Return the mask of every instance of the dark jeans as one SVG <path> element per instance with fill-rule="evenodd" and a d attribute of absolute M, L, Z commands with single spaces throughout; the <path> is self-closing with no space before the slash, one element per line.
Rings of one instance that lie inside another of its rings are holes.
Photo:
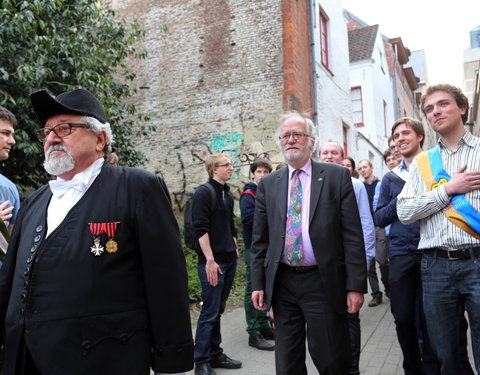
<path fill-rule="evenodd" d="M 251 287 L 250 264 L 250 249 L 245 249 L 243 253 L 246 267 L 246 282 L 244 300 L 244 305 L 247 327 L 246 331 L 251 335 L 260 335 L 260 329 L 267 329 L 271 327 L 268 322 L 267 313 L 266 311 L 256 310 L 253 306 L 251 297 L 252 291 Z"/>
<path fill-rule="evenodd" d="M 389 294 L 389 264 L 387 242 L 384 229 L 379 227 L 375 227 L 375 234 L 376 238 L 375 247 L 375 257 L 371 261 L 368 270 L 368 279 L 372 293 L 371 292 L 372 297 L 382 296 L 382 292 L 380 290 L 379 283 L 376 270 L 376 262 L 379 264 L 381 280 L 385 288 L 385 292 Z"/>
<path fill-rule="evenodd" d="M 440 365 L 433 353 L 428 335 L 425 326 L 425 322 L 421 300 L 422 292 L 420 264 L 422 256 L 421 254 L 410 254 L 406 255 L 396 256 L 390 259 L 390 290 L 391 310 L 395 320 L 397 336 L 403 355 L 403 367 L 405 371 L 405 375 L 440 375 Z M 420 323 L 420 329 L 423 339 L 423 352 L 420 351 L 417 324 Z M 421 318 L 417 320 L 417 315 Z"/>
<path fill-rule="evenodd" d="M 203 304 L 197 324 L 194 354 L 194 361 L 198 364 L 210 362 L 213 359 L 217 358 L 224 352 L 220 346 L 221 342 L 221 316 L 225 309 L 226 302 L 228 298 L 233 282 L 237 264 L 237 259 L 231 262 L 219 264 L 223 274 L 218 274 L 218 286 L 213 286 L 208 282 L 205 270 L 205 264 L 198 264 L 198 274 L 202 289 L 202 300 Z"/>
<path fill-rule="evenodd" d="M 480 257 L 462 260 L 451 260 L 434 255 L 424 254 L 421 263 L 423 290 L 423 301 L 426 320 L 432 346 L 441 364 L 441 375 L 449 375 L 472 374 L 467 355 L 466 327 L 464 314 L 466 309 L 469 318 L 473 352 L 476 370 L 480 375 Z"/>

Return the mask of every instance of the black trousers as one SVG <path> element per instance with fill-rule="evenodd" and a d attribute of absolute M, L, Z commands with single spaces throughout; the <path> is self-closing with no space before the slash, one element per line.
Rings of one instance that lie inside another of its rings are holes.
<path fill-rule="evenodd" d="M 390 259 L 390 290 L 391 310 L 395 320 L 397 336 L 404 357 L 403 366 L 406 375 L 440 375 L 440 365 L 433 353 L 428 336 L 425 323 L 425 319 L 422 306 L 422 289 L 420 263 L 422 254 L 410 254 L 406 255 L 396 256 Z M 423 336 L 423 351 L 420 351 L 419 338 Z"/>
<path fill-rule="evenodd" d="M 322 285 L 318 270 L 315 269 L 307 272 L 299 272 L 281 263 L 276 276 L 272 302 L 273 311 L 275 316 L 275 359 L 277 375 L 300 375 L 307 374 L 305 363 L 306 354 L 305 343 L 307 339 L 309 352 L 320 375 L 346 375 L 351 362 L 351 352 L 346 309 L 344 314 L 340 314 L 332 309 Z"/>
<path fill-rule="evenodd" d="M 351 349 L 352 359 L 350 368 L 348 374 L 351 375 L 360 375 L 359 366 L 361 347 L 361 331 L 359 313 L 358 311 L 357 313 L 353 314 L 348 313 L 349 337 L 350 335 Z"/>
<path fill-rule="evenodd" d="M 20 346 L 19 352 L 18 363 L 16 371 L 16 375 L 41 375 L 40 371 L 38 370 L 27 346 L 23 336 Z"/>

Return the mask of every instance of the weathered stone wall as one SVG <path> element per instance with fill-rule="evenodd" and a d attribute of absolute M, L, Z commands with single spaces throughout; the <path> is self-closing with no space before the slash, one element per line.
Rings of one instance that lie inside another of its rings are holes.
<path fill-rule="evenodd" d="M 148 33 L 140 48 L 148 50 L 148 59 L 136 61 L 131 66 L 138 75 L 134 85 L 141 88 L 133 100 L 142 112 L 151 115 L 153 125 L 159 129 L 147 140 L 138 145 L 149 159 L 146 168 L 162 176 L 166 182 L 174 202 L 175 209 L 182 212 L 185 203 L 198 185 L 206 181 L 207 175 L 203 163 L 208 154 L 224 152 L 230 155 L 235 166 L 235 173 L 231 183 L 234 192 L 238 194 L 249 177 L 249 165 L 257 156 L 268 156 L 274 163 L 281 160 L 273 139 L 277 116 L 282 110 L 283 88 L 282 23 L 281 3 L 276 0 L 115 0 L 110 3 L 119 16 L 137 19 Z"/>

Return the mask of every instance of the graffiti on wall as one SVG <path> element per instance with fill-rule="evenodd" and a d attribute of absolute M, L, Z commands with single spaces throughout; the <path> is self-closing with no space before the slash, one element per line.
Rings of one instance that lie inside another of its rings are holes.
<path fill-rule="evenodd" d="M 266 126 L 251 130 L 247 138 L 244 133 L 233 131 L 222 133 L 213 133 L 206 137 L 205 133 L 183 139 L 168 150 L 163 158 L 156 165 L 155 172 L 165 178 L 171 194 L 174 210 L 178 213 L 183 213 L 186 204 L 194 193 L 196 187 L 205 182 L 205 173 L 204 164 L 209 155 L 221 153 L 227 154 L 230 158 L 234 167 L 234 172 L 229 183 L 234 197 L 238 198 L 243 189 L 244 184 L 251 179 L 250 167 L 254 160 L 261 157 L 271 160 L 271 156 L 278 154 L 272 139 L 272 130 Z M 255 148 L 251 145 L 256 143 Z"/>

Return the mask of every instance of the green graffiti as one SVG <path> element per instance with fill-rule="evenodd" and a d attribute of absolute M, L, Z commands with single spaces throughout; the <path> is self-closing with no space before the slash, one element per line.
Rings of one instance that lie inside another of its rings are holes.
<path fill-rule="evenodd" d="M 238 178 L 237 174 L 239 169 L 240 163 L 238 157 L 240 146 L 240 142 L 244 140 L 243 134 L 236 132 L 228 132 L 223 134 L 214 134 L 209 146 L 213 153 L 223 153 L 228 155 L 232 161 L 235 169 L 232 179 Z"/>
<path fill-rule="evenodd" d="M 231 149 L 235 148 L 238 149 L 239 147 L 238 143 L 244 140 L 243 134 L 236 132 L 229 132 L 224 134 L 214 134 L 211 142 L 210 143 L 210 147 L 212 151 L 219 152 L 223 152 L 227 149 Z"/>

